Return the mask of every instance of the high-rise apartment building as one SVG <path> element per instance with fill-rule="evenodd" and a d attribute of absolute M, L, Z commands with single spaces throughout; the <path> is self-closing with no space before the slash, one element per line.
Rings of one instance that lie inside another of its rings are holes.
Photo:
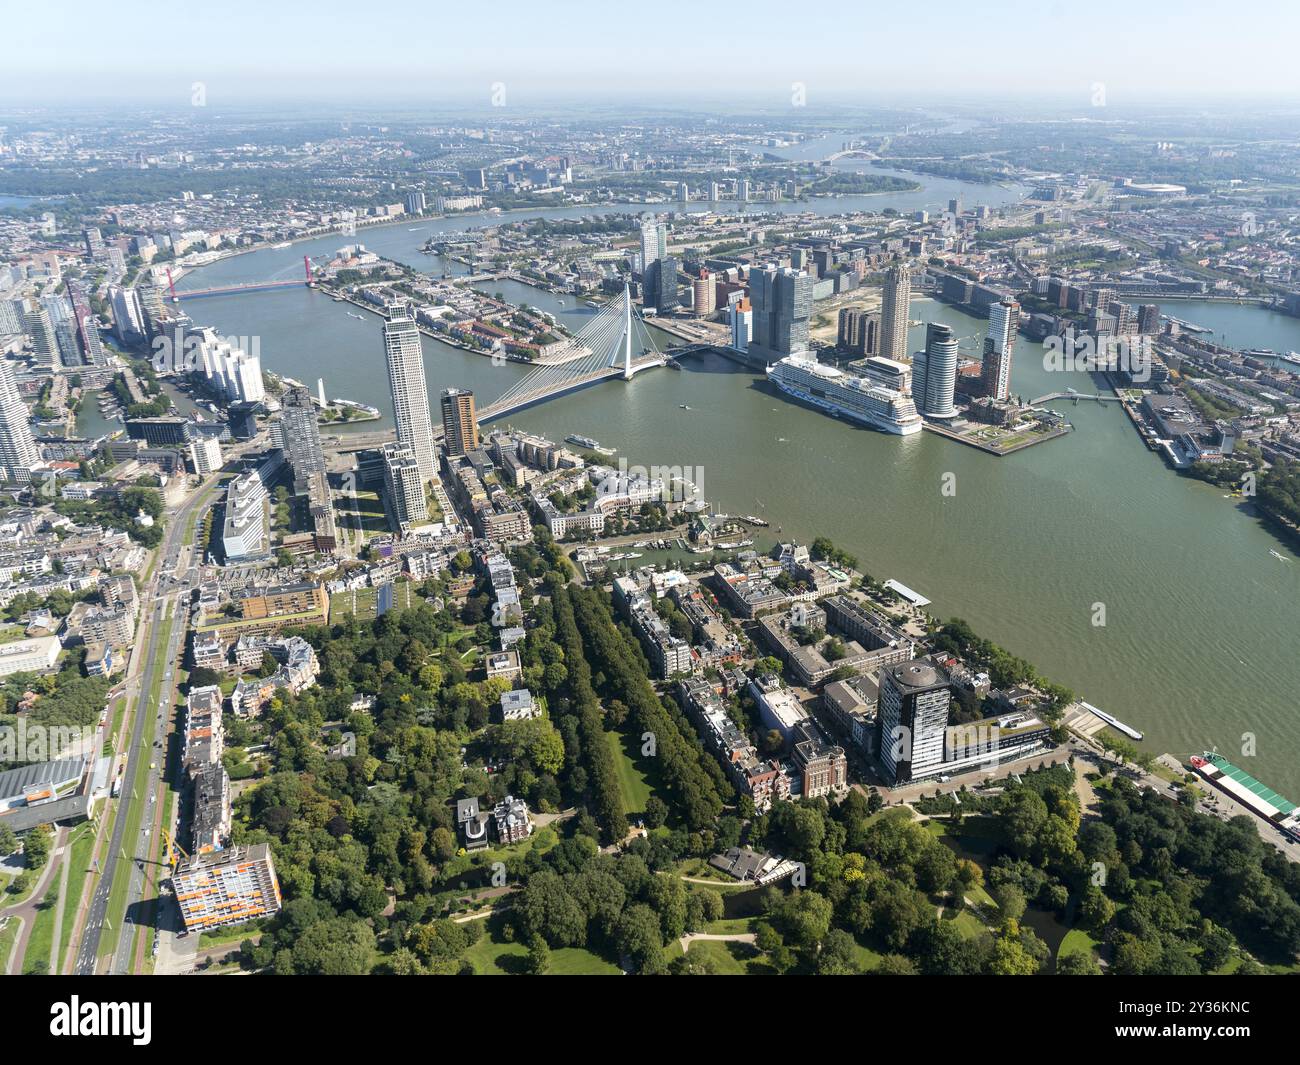
<path fill-rule="evenodd" d="M 1109 307 L 1115 319 L 1115 333 L 1117 337 L 1128 338 L 1138 334 L 1139 330 L 1137 309 L 1131 304 L 1113 300 Z"/>
<path fill-rule="evenodd" d="M 984 345 L 981 379 L 981 390 L 983 395 L 1004 402 L 1009 397 L 1012 363 L 1019 321 L 1019 304 L 1013 300 L 1003 300 L 990 306 L 989 326 Z"/>
<path fill-rule="evenodd" d="M 200 436 L 191 440 L 188 445 L 188 453 L 192 471 L 201 476 L 206 476 L 220 469 L 223 462 L 219 439 L 212 436 Z"/>
<path fill-rule="evenodd" d="M 408 303 L 396 302 L 387 305 L 384 339 L 389 381 L 394 407 L 397 442 L 412 448 L 424 483 L 436 480 L 437 470 L 420 334 Z"/>
<path fill-rule="evenodd" d="M 887 779 L 892 783 L 902 783 L 928 774 L 943 763 L 950 699 L 950 680 L 940 667 L 922 658 L 888 666 L 880 671 L 877 724 L 877 751 Z"/>
<path fill-rule="evenodd" d="M 641 242 L 641 254 L 643 271 L 648 269 L 650 264 L 664 257 L 667 252 L 666 225 L 651 218 L 642 221 L 640 226 Z"/>
<path fill-rule="evenodd" d="M 139 343 L 146 338 L 145 314 L 137 290 L 111 286 L 109 292 L 114 324 L 114 331 L 121 343 L 129 345 Z"/>
<path fill-rule="evenodd" d="M 842 352 L 862 356 L 873 356 L 877 354 L 880 337 L 880 315 L 856 308 L 846 308 L 839 311 L 837 345 Z"/>
<path fill-rule="evenodd" d="M 693 314 L 704 316 L 713 313 L 716 307 L 716 284 L 713 277 L 705 270 L 702 276 L 694 280 L 692 284 L 693 304 Z"/>
<path fill-rule="evenodd" d="M 174 335 L 181 339 L 184 356 L 180 364 L 203 374 L 209 387 L 222 395 L 231 403 L 258 403 L 265 397 L 265 389 L 259 353 L 255 342 L 251 353 L 234 345 L 210 328 L 195 331 L 192 336 L 181 324 Z"/>
<path fill-rule="evenodd" d="M 247 847 L 237 847 L 213 852 L 184 860 L 173 872 L 172 879 L 175 896 L 187 933 L 194 933 L 277 913 L 281 907 L 281 896 L 269 844 L 262 843 Z"/>
<path fill-rule="evenodd" d="M 97 260 L 104 254 L 105 245 L 100 228 L 88 228 L 83 230 L 83 240 L 86 250 L 87 257 L 93 260 Z"/>
<path fill-rule="evenodd" d="M 643 302 L 645 306 L 661 307 L 660 294 L 660 278 L 661 270 L 658 264 L 667 257 L 666 225 L 648 217 L 640 223 L 641 259 L 641 267 L 643 286 Z M 675 264 L 671 277 L 673 302 L 672 306 L 676 307 L 675 290 L 676 285 Z"/>
<path fill-rule="evenodd" d="M 281 399 L 281 417 L 284 453 L 292 471 L 294 492 L 299 495 L 307 494 L 312 474 L 325 472 L 325 460 L 321 443 L 315 407 L 309 390 L 303 386 L 293 386 L 286 390 Z"/>
<path fill-rule="evenodd" d="M 768 265 L 750 271 L 750 300 L 753 318 L 750 350 L 772 364 L 787 356 L 807 353 L 809 345 L 809 321 L 811 316 L 813 280 L 805 271 Z"/>
<path fill-rule="evenodd" d="M 904 265 L 896 264 L 887 270 L 884 282 L 881 313 L 879 355 L 897 361 L 907 358 L 910 290 L 910 275 Z"/>
<path fill-rule="evenodd" d="M 913 395 L 919 411 L 928 418 L 951 419 L 957 414 L 954 403 L 958 358 L 958 343 L 950 327 L 939 323 L 929 323 L 927 327 L 925 351 L 917 353 L 913 360 Z"/>
<path fill-rule="evenodd" d="M 752 306 L 748 299 L 743 298 L 730 305 L 730 320 L 732 339 L 732 347 L 740 351 L 747 351 L 752 338 L 753 317 Z"/>
<path fill-rule="evenodd" d="M 66 368 L 82 366 L 82 353 L 80 344 L 77 338 L 77 327 L 74 319 L 66 318 L 55 323 L 54 330 L 59 359 L 59 363 Z"/>
<path fill-rule="evenodd" d="M 105 364 L 106 357 L 94 315 L 85 290 L 80 284 L 69 284 L 69 289 L 74 316 L 77 323 L 79 337 L 86 363 L 92 366 L 101 366 Z"/>
<path fill-rule="evenodd" d="M 21 300 L 4 299 L 0 297 L 0 335 L 11 335 L 23 332 L 22 319 L 24 308 Z"/>
<path fill-rule="evenodd" d="M 32 468 L 40 461 L 39 453 L 31 430 L 28 412 L 21 399 L 16 383 L 13 364 L 8 359 L 0 359 L 0 465 L 7 480 L 25 482 L 30 481 Z"/>
<path fill-rule="evenodd" d="M 660 312 L 669 312 L 676 309 L 679 305 L 677 273 L 680 265 L 675 257 L 662 256 L 651 263 L 643 272 L 643 302 L 645 306 L 653 306 Z"/>
<path fill-rule="evenodd" d="M 140 284 L 136 289 L 144 316 L 146 335 L 151 339 L 162 331 L 165 326 L 167 317 L 163 292 L 159 286 L 154 284 Z"/>
<path fill-rule="evenodd" d="M 47 309 L 41 306 L 34 306 L 23 315 L 23 330 L 31 339 L 35 363 L 41 367 L 52 368 L 59 364 L 58 342 Z"/>
<path fill-rule="evenodd" d="M 426 523 L 429 517 L 426 489 L 413 450 L 406 445 L 385 445 L 381 452 L 384 466 L 385 508 L 390 526 L 395 532 L 404 533 L 412 527 Z"/>
<path fill-rule="evenodd" d="M 444 432 L 444 445 L 449 456 L 461 456 L 480 447 L 477 424 L 474 393 L 469 390 L 450 388 L 441 393 L 441 415 Z"/>

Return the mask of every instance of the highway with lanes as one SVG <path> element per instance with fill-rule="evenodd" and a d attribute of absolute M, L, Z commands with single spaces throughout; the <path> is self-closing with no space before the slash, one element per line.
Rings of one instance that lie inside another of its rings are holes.
<path fill-rule="evenodd" d="M 215 500 L 216 474 L 203 483 L 175 512 L 168 515 L 168 527 L 158 553 L 158 564 L 141 597 L 148 610 L 141 627 L 145 653 L 138 683 L 127 681 L 138 693 L 122 793 L 110 843 L 104 857 L 103 870 L 86 914 L 75 970 L 78 975 L 96 974 L 105 931 L 118 936 L 111 972 L 129 972 L 130 946 L 138 929 L 133 920 L 145 886 L 144 862 L 148 860 L 157 804 L 162 800 L 165 765 L 165 737 L 175 684 L 175 664 L 184 635 L 189 594 L 199 574 L 185 537 L 190 516 L 195 515 L 195 530 L 200 529 L 202 512 Z M 130 876 L 126 908 L 127 920 L 117 929 L 108 927 L 112 888 L 119 875 Z M 141 804 L 140 831 L 135 839 L 126 839 L 132 806 Z M 142 758 L 151 763 L 143 790 L 136 786 Z M 166 648 L 158 646 L 169 611 L 173 619 Z M 157 705 L 146 705 L 158 678 L 162 681 Z"/>

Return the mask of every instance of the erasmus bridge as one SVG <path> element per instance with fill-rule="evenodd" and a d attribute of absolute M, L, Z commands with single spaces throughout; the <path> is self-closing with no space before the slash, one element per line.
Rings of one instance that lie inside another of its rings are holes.
<path fill-rule="evenodd" d="M 626 284 L 622 295 L 604 305 L 582 329 L 558 348 L 548 352 L 532 370 L 491 403 L 477 410 L 477 421 L 486 422 L 553 398 L 576 391 L 605 380 L 619 378 L 630 381 L 640 371 L 666 365 L 667 360 L 631 300 Z"/>
<path fill-rule="evenodd" d="M 491 403 L 476 409 L 476 422 L 484 423 L 608 380 L 620 379 L 628 381 L 643 370 L 665 366 L 674 355 L 662 351 L 635 306 L 626 285 L 621 296 L 605 304 L 581 330 L 534 362 L 533 368 Z M 372 449 L 391 440 L 391 432 L 377 431 L 340 434 L 329 438 L 329 450 L 341 453 Z M 431 430 L 435 442 L 442 443 L 443 427 L 435 422 Z"/>

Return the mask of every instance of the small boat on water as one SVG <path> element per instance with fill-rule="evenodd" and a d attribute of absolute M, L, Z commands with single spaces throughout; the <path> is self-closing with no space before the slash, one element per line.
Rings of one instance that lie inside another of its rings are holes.
<path fill-rule="evenodd" d="M 1287 557 L 1274 549 L 1270 549 L 1269 553 L 1276 559 L 1286 562 L 1291 561 Z"/>
<path fill-rule="evenodd" d="M 680 409 L 689 411 L 691 408 L 686 404 L 679 404 Z"/>

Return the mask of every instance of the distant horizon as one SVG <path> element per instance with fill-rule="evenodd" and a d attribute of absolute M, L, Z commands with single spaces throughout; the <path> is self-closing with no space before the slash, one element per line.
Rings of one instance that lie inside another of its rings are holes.
<path fill-rule="evenodd" d="M 489 108 L 495 90 L 499 109 L 566 106 L 584 99 L 603 107 L 619 103 L 745 99 L 792 110 L 796 84 L 808 106 L 888 106 L 891 101 L 1036 103 L 1079 108 L 1208 103 L 1300 102 L 1300 77 L 1290 51 L 1300 35 L 1300 7 L 1239 0 L 1226 27 L 1222 6 L 1201 0 L 1136 4 L 1105 0 L 1088 5 L 1085 19 L 1061 1 L 1002 0 L 977 7 L 945 0 L 905 9 L 880 4 L 824 13 L 799 11 L 774 0 L 752 0 L 733 18 L 704 19 L 699 4 L 662 0 L 653 22 L 585 0 L 555 8 L 504 0 L 482 15 L 466 7 L 440 11 L 406 0 L 388 3 L 374 16 L 337 0 L 322 0 L 309 6 L 255 4 L 247 0 L 163 11 L 140 0 L 120 0 L 110 17 L 81 0 L 61 5 L 14 8 L 2 20 L 9 46 L 0 78 L 0 104 L 7 106 L 96 105 L 189 106 L 192 85 L 203 83 L 209 106 L 328 104 L 382 106 L 429 101 Z"/>
<path fill-rule="evenodd" d="M 108 113 L 130 110 L 159 114 L 197 117 L 273 113 L 283 118 L 298 115 L 332 119 L 351 113 L 377 116 L 386 109 L 401 117 L 433 116 L 499 120 L 502 124 L 562 112 L 599 115 L 615 111 L 632 116 L 740 116 L 770 119 L 788 116 L 794 126 L 817 120 L 869 117 L 874 114 L 918 112 L 916 122 L 925 122 L 924 111 L 942 111 L 945 117 L 966 115 L 979 119 L 1002 107 L 1015 109 L 1018 117 L 1114 123 L 1157 114 L 1230 112 L 1250 107 L 1263 108 L 1262 114 L 1300 113 L 1300 90 L 1276 94 L 1215 92 L 1136 96 L 1092 106 L 1087 97 L 1088 86 L 1075 93 L 1018 93 L 1003 91 L 952 93 L 850 91 L 815 92 L 815 86 L 804 85 L 806 102 L 796 107 L 789 104 L 790 88 L 783 95 L 747 90 L 660 94 L 604 92 L 598 98 L 561 90 L 532 94 L 517 88 L 508 105 L 492 106 L 490 93 L 438 88 L 330 97 L 227 92 L 222 82 L 187 83 L 180 92 L 27 98 L 0 90 L 0 116 L 21 114 Z M 189 101 L 196 84 L 202 84 L 206 100 L 201 110 Z"/>

